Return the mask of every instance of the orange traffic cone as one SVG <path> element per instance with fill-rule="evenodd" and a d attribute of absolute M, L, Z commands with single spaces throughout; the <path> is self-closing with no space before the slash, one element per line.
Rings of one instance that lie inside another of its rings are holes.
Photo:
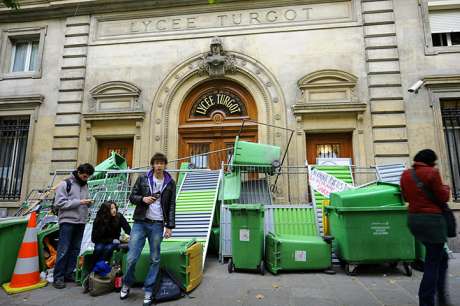
<path fill-rule="evenodd" d="M 38 252 L 37 231 L 36 225 L 37 221 L 37 214 L 34 210 L 30 215 L 26 231 L 19 252 L 13 275 L 10 283 L 3 284 L 4 290 L 9 294 L 18 293 L 46 286 L 47 282 L 40 279 L 39 264 Z"/>

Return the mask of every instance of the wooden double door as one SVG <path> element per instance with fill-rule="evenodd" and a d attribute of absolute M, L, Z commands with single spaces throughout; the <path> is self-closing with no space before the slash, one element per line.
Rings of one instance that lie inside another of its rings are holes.
<path fill-rule="evenodd" d="M 219 169 L 223 163 L 228 163 L 233 153 L 233 149 L 236 135 L 240 135 L 240 140 L 257 142 L 258 125 L 253 122 L 245 122 L 243 130 L 241 126 L 243 120 L 257 120 L 257 110 L 251 94 L 242 86 L 236 83 L 225 80 L 213 80 L 196 87 L 188 96 L 183 103 L 180 114 L 179 137 L 179 157 L 194 164 L 198 168 Z"/>

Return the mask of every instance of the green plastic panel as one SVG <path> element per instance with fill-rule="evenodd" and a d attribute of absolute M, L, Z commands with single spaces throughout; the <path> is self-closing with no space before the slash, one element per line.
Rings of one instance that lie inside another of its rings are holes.
<path fill-rule="evenodd" d="M 273 210 L 274 214 L 274 227 L 276 235 L 290 235 L 313 236 L 317 236 L 317 228 L 315 218 L 315 213 L 313 208 L 277 208 Z"/>
<path fill-rule="evenodd" d="M 353 179 L 351 171 L 349 166 L 315 166 L 314 168 L 321 171 L 325 172 L 349 184 L 353 184 Z M 316 206 L 320 208 L 323 204 L 323 200 L 327 200 L 327 198 L 322 195 L 318 192 L 315 192 L 314 194 Z"/>
<path fill-rule="evenodd" d="M 202 190 L 198 191 L 184 191 L 179 194 L 176 200 L 176 212 L 204 212 L 213 211 L 215 204 L 215 197 L 217 190 Z"/>

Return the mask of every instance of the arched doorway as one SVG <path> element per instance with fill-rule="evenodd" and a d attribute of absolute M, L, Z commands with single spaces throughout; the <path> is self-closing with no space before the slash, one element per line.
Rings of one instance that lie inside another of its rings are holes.
<path fill-rule="evenodd" d="M 219 169 L 222 162 L 228 163 L 234 141 L 240 130 L 242 119 L 248 119 L 257 120 L 257 108 L 254 99 L 247 89 L 237 83 L 226 80 L 211 80 L 197 86 L 188 94 L 181 106 L 179 124 L 179 152 L 180 158 L 190 157 L 189 161 L 195 164 L 197 168 Z M 245 126 L 239 139 L 257 142 L 257 125 L 249 122 Z"/>

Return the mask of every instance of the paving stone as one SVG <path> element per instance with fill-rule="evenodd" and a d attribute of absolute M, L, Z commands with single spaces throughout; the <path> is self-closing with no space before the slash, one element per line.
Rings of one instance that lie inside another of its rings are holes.
<path fill-rule="evenodd" d="M 383 268 L 367 269 L 355 277 L 347 276 L 341 269 L 337 269 L 337 275 L 328 275 L 320 273 L 281 273 L 277 275 L 267 274 L 263 276 L 252 273 L 235 273 L 229 274 L 226 267 L 213 258 L 209 258 L 203 280 L 200 286 L 190 294 L 191 298 L 187 298 L 163 304 L 167 306 L 217 306 L 221 305 L 230 306 L 272 306 L 276 305 L 289 306 L 329 306 L 333 305 L 352 306 L 417 305 L 417 293 L 422 273 L 415 271 L 413 277 L 408 277 L 397 271 L 386 270 L 388 274 L 383 278 Z M 82 293 L 82 288 L 74 284 L 68 284 L 67 288 L 60 290 L 55 289 L 51 286 L 11 296 L 0 290 L 0 306 L 97 306 L 115 306 L 142 305 L 143 293 L 142 288 L 133 288 L 128 301 L 121 301 L 117 293 L 113 293 L 98 297 L 92 297 Z M 460 254 L 456 254 L 456 258 L 450 262 L 449 277 L 449 284 L 451 300 L 454 305 L 460 305 Z M 256 294 L 263 294 L 263 299 L 257 299 Z"/>
<path fill-rule="evenodd" d="M 393 305 L 402 306 L 410 306 L 418 304 L 417 298 L 411 296 L 406 292 L 401 289 L 392 290 L 386 289 L 377 288 L 371 290 L 372 294 L 376 296 L 379 301 L 383 304 L 387 306 Z"/>

